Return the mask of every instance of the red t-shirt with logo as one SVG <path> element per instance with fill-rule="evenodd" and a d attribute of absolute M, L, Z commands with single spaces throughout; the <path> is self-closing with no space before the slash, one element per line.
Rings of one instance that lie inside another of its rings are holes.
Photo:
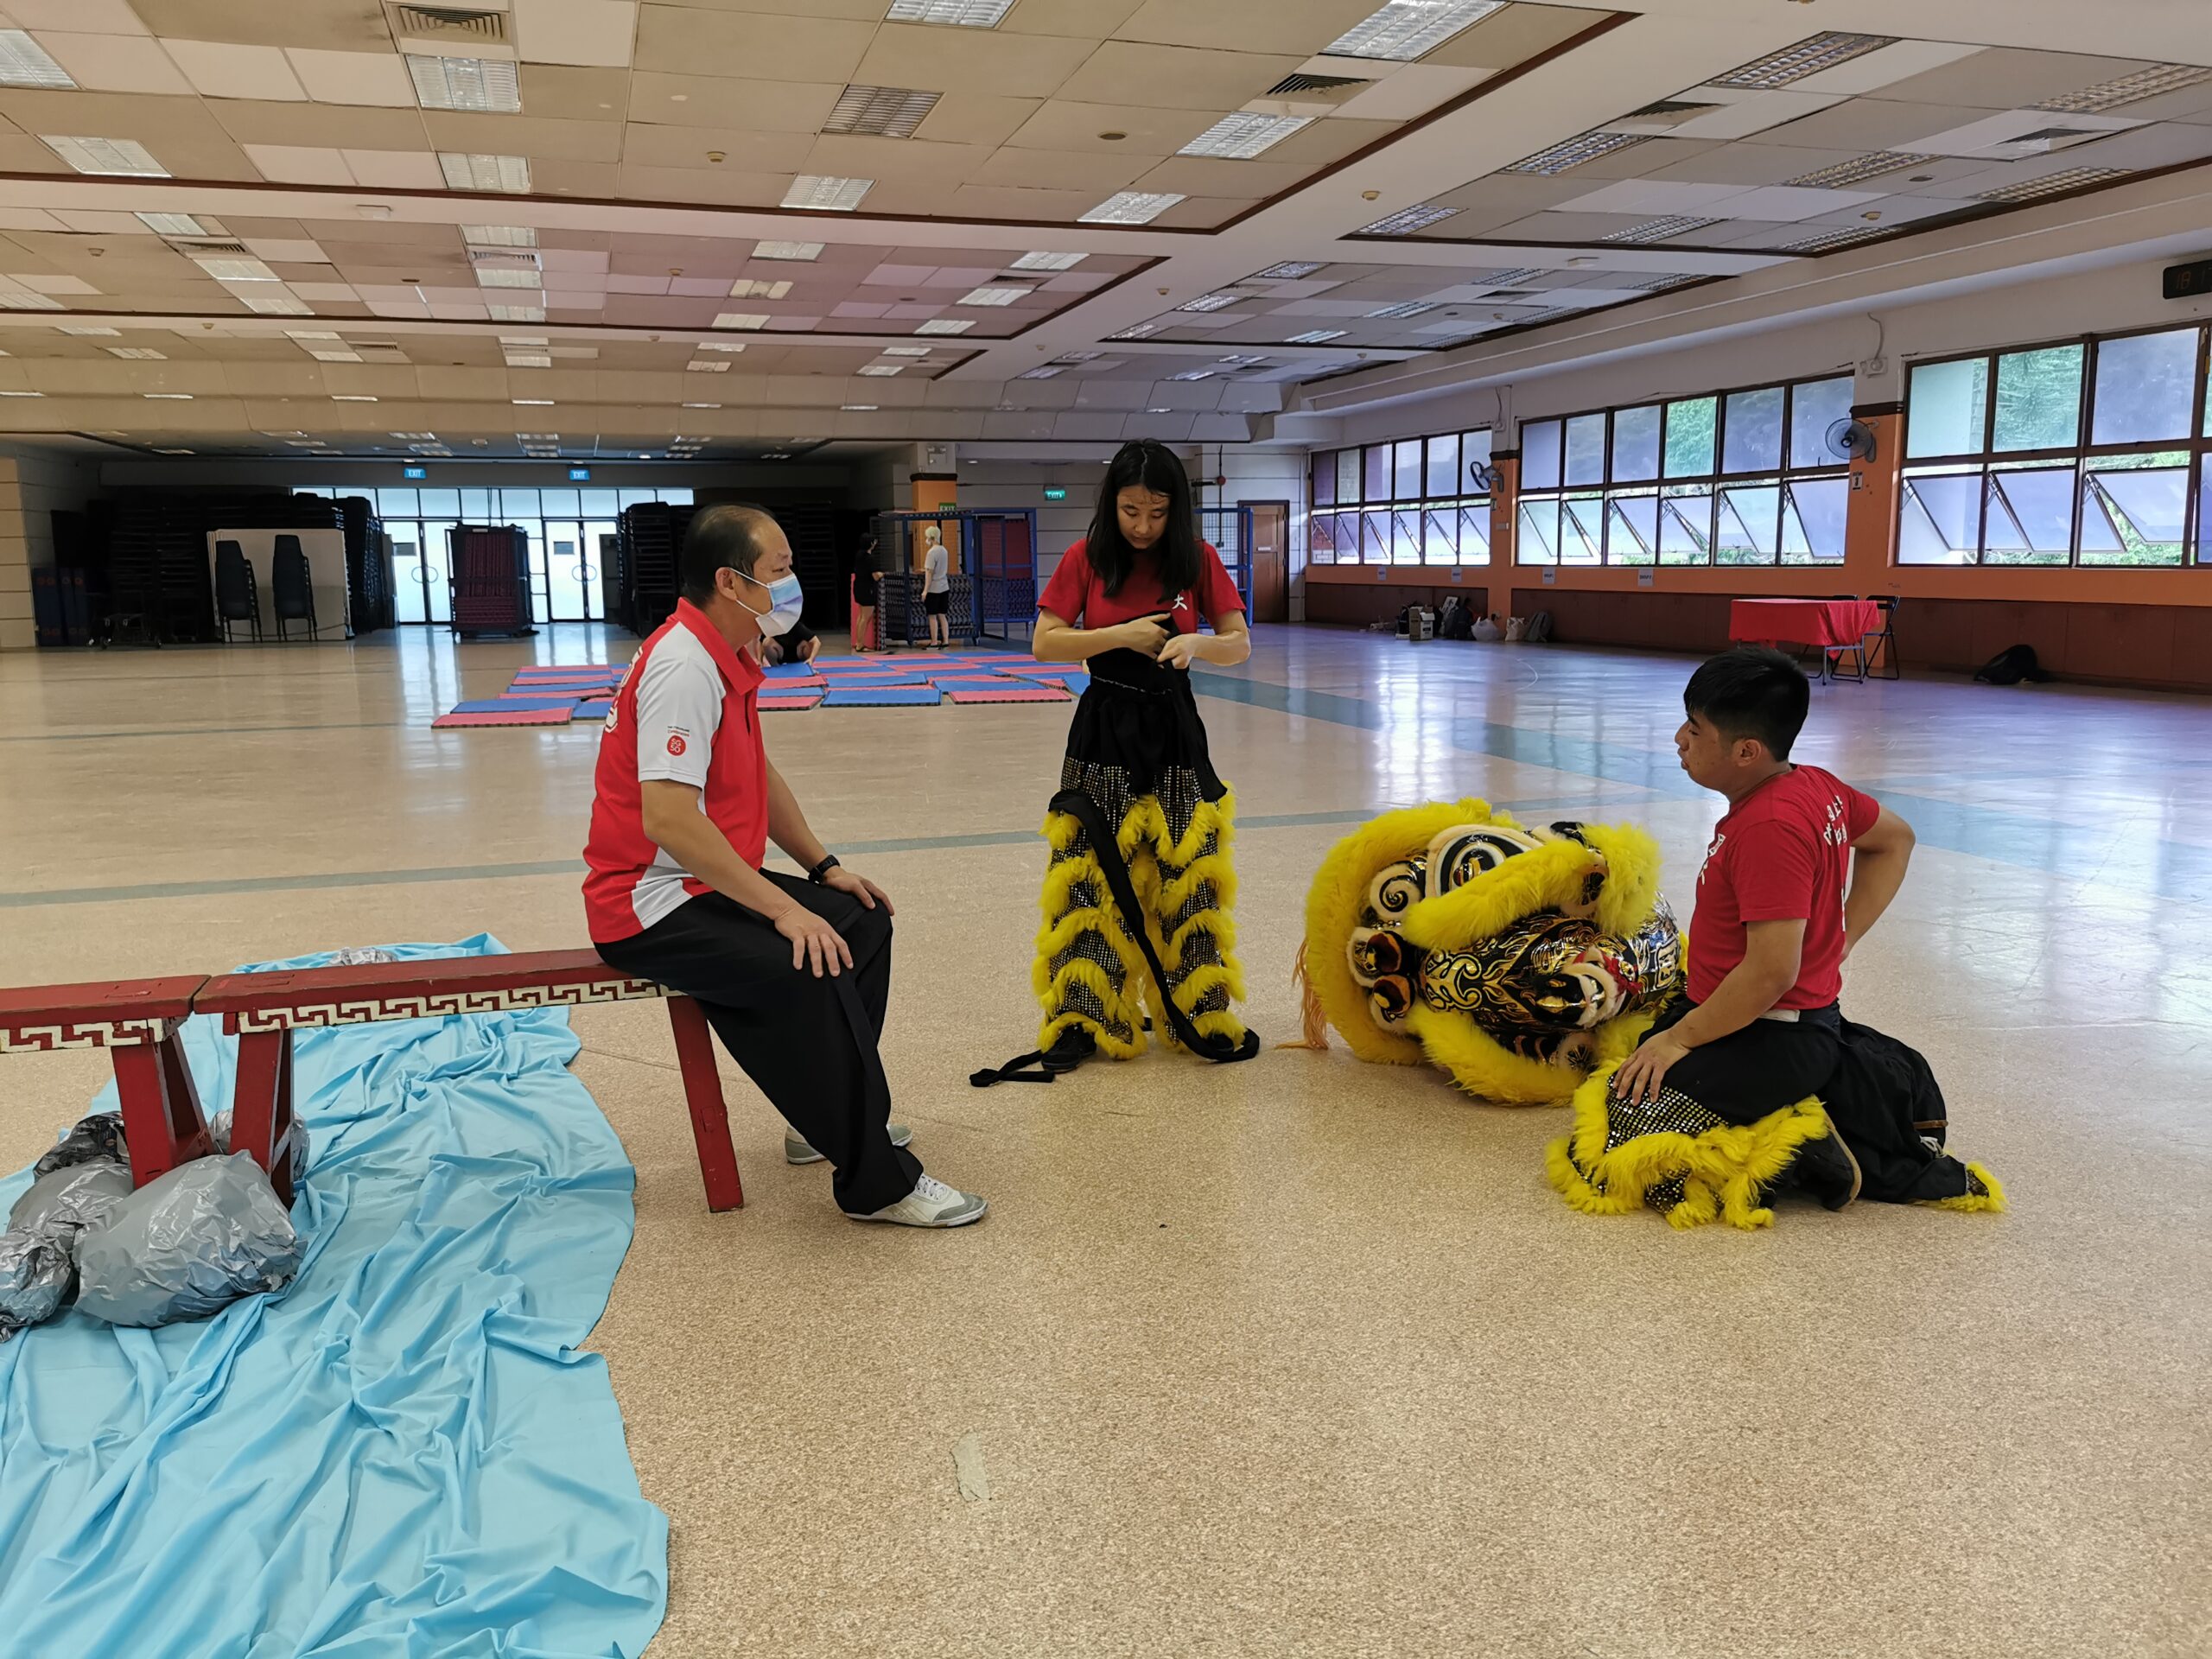
<path fill-rule="evenodd" d="M 1095 630 L 1163 613 L 1172 617 L 1174 633 L 1197 632 L 1200 620 L 1245 608 L 1243 601 L 1213 545 L 1202 541 L 1198 585 L 1166 600 L 1162 596 L 1163 580 L 1158 558 L 1148 552 L 1137 552 L 1130 574 L 1117 594 L 1109 595 L 1090 562 L 1084 541 L 1078 540 L 1063 556 L 1039 601 L 1039 611 L 1048 611 L 1072 626 Z"/>
<path fill-rule="evenodd" d="M 1688 955 L 1688 994 L 1696 1003 L 1707 1001 L 1745 956 L 1747 923 L 1802 919 L 1806 924 L 1799 979 L 1775 1006 L 1793 1011 L 1827 1007 L 1840 998 L 1851 843 L 1871 830 L 1879 814 L 1878 803 L 1818 767 L 1801 766 L 1770 780 L 1732 808 L 1716 827 L 1699 875 Z"/>
<path fill-rule="evenodd" d="M 756 696 L 766 676 L 749 653 L 734 651 L 706 617 L 687 601 L 679 601 L 676 612 L 639 649 L 614 700 L 601 741 L 583 887 L 589 935 L 595 943 L 615 943 L 643 932 L 693 898 L 712 891 L 645 834 L 641 810 L 643 781 L 677 780 L 702 791 L 702 809 L 748 865 L 758 869 L 766 855 L 768 794 Z"/>

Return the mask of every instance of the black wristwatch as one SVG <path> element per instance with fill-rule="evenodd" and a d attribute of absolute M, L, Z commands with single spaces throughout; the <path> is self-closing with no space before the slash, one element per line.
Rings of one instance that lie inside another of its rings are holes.
<path fill-rule="evenodd" d="M 824 858 L 817 864 L 808 874 L 808 880 L 814 885 L 823 885 L 828 871 L 840 867 L 840 861 L 835 855 L 825 855 Z"/>

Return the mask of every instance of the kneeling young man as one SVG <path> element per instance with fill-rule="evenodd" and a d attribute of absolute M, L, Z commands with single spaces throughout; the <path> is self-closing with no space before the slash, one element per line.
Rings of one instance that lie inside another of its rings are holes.
<path fill-rule="evenodd" d="M 693 518 L 679 559 L 683 596 L 671 620 L 643 644 L 616 697 L 599 751 L 584 893 L 592 938 L 609 964 L 695 998 L 734 1058 L 791 1125 L 785 1155 L 792 1163 L 831 1162 L 837 1204 L 853 1218 L 927 1227 L 957 1226 L 981 1218 L 985 1201 L 933 1180 L 906 1147 L 907 1131 L 889 1122 L 890 1091 L 878 1052 L 891 980 L 892 906 L 875 885 L 839 866 L 810 830 L 791 791 L 765 754 L 760 724 L 760 641 L 787 633 L 803 602 L 787 539 L 771 516 L 758 508 L 716 505 Z M 811 874 L 804 881 L 761 869 L 769 839 Z"/>
<path fill-rule="evenodd" d="M 1843 962 L 1887 909 L 1903 883 L 1916 840 L 1909 825 L 1892 811 L 1820 768 L 1790 764 L 1789 753 L 1809 710 L 1809 685 L 1792 660 L 1770 648 L 1738 647 L 1706 662 L 1689 680 L 1676 747 L 1685 772 L 1728 800 L 1700 871 L 1688 944 L 1687 988 L 1613 1077 L 1613 1099 L 1644 1104 L 1678 1096 L 1730 1123 L 1747 1124 L 1814 1096 L 1825 1106 L 1832 1133 L 1802 1145 L 1787 1176 L 1834 1210 L 1860 1196 L 1894 1202 L 1983 1198 L 1990 1193 L 1982 1176 L 1940 1150 L 1945 1127 L 1942 1098 L 1923 1058 L 1900 1043 L 1842 1019 L 1838 1007 Z"/>

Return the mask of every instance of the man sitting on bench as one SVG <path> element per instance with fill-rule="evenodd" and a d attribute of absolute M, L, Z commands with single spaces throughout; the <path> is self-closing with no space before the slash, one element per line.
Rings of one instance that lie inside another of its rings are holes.
<path fill-rule="evenodd" d="M 877 1049 L 890 989 L 892 906 L 874 884 L 840 867 L 810 830 L 788 785 L 766 759 L 760 728 L 758 641 L 787 632 L 804 601 L 785 534 L 764 510 L 726 504 L 703 509 L 691 520 L 680 559 L 682 594 L 675 614 L 640 648 L 610 711 L 598 759 L 584 893 L 592 940 L 608 964 L 696 999 L 732 1056 L 791 1126 L 785 1153 L 791 1162 L 831 1161 L 839 1207 L 852 1218 L 928 1227 L 961 1226 L 983 1216 L 985 1201 L 932 1179 L 905 1147 L 908 1132 L 889 1122 L 890 1092 Z M 769 839 L 810 873 L 804 880 L 761 869 Z"/>

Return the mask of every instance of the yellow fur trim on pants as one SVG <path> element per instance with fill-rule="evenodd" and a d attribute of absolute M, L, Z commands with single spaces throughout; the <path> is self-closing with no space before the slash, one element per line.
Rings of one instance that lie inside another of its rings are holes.
<path fill-rule="evenodd" d="M 1770 1226 L 1773 1211 L 1758 1202 L 1760 1190 L 1781 1176 L 1802 1145 L 1832 1132 L 1820 1101 L 1811 1097 L 1777 1110 L 1748 1125 L 1721 1125 L 1694 1135 L 1662 1132 L 1637 1135 L 1607 1151 L 1610 1125 L 1607 1101 L 1614 1065 L 1594 1072 L 1573 1095 L 1573 1129 L 1546 1150 L 1547 1173 L 1568 1205 L 1588 1214 L 1626 1214 L 1643 1206 L 1648 1191 L 1673 1179 L 1681 1181 L 1681 1197 L 1665 1214 L 1670 1224 L 1681 1230 L 1723 1220 L 1742 1230 Z"/>
<path fill-rule="evenodd" d="M 1056 855 L 1048 868 L 1040 892 L 1041 921 L 1033 966 L 1033 986 L 1046 1016 L 1039 1038 L 1039 1048 L 1049 1048 L 1064 1030 L 1077 1026 L 1090 1030 L 1102 1052 L 1116 1058 L 1135 1058 L 1146 1047 L 1141 1004 L 1128 994 L 1134 978 L 1145 973 L 1141 952 L 1118 925 L 1109 905 L 1084 905 L 1075 902 L 1075 888 L 1085 886 L 1102 900 L 1109 899 L 1106 880 L 1093 852 L 1070 853 L 1082 830 L 1077 819 L 1055 813 L 1047 817 L 1043 832 Z M 1121 987 L 1100 963 L 1079 956 L 1055 972 L 1053 963 L 1086 933 L 1096 933 L 1121 964 Z M 1124 1039 L 1086 1015 L 1066 1008 L 1068 991 L 1078 984 L 1090 992 L 1112 1020 L 1131 1033 Z"/>
<path fill-rule="evenodd" d="M 1966 1166 L 1970 1175 L 1986 1190 L 1926 1202 L 1935 1207 L 1966 1212 L 2002 1213 L 2009 1207 L 2002 1184 L 1981 1164 L 1968 1162 Z"/>

